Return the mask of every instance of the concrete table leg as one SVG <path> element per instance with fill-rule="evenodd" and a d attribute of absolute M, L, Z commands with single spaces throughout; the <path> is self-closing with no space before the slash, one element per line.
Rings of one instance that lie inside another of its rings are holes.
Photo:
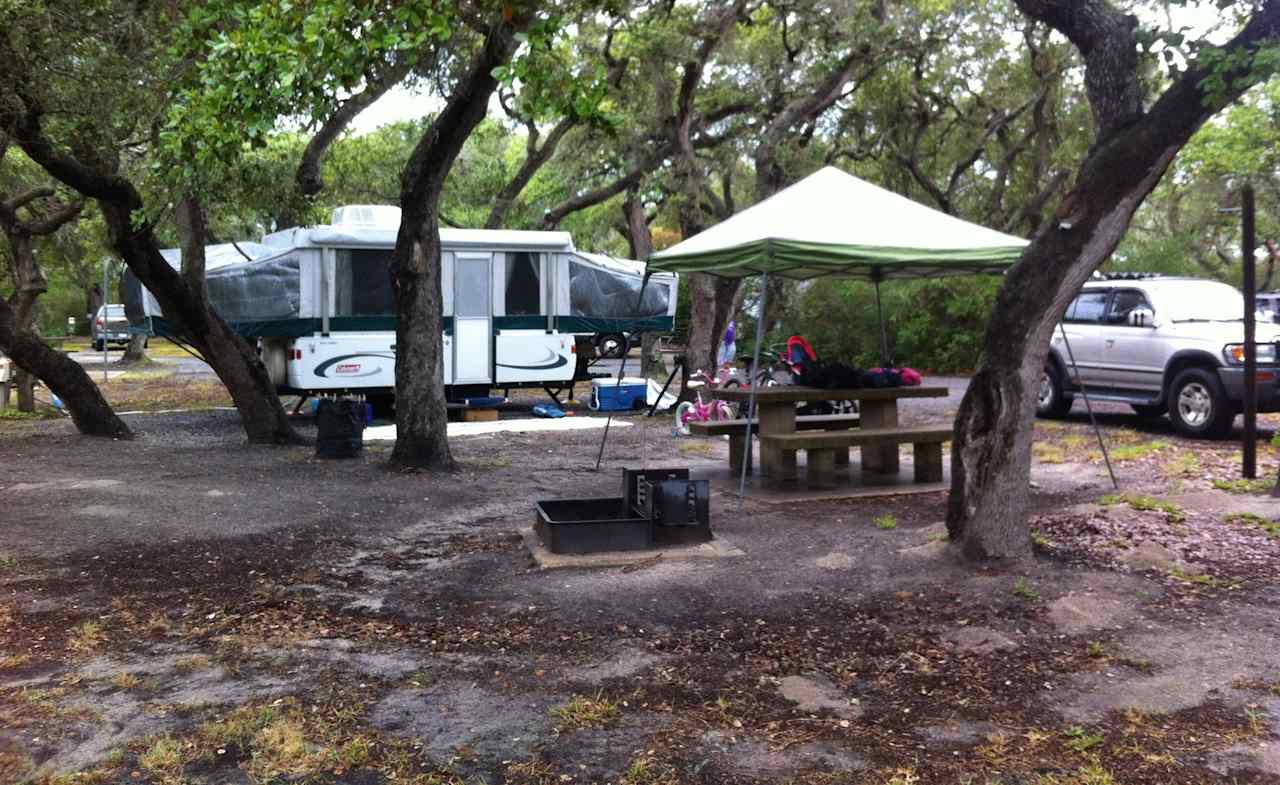
<path fill-rule="evenodd" d="M 915 481 L 919 483 L 938 482 L 943 481 L 943 466 L 942 443 L 918 443 L 914 445 L 914 473 Z"/>
<path fill-rule="evenodd" d="M 827 490 L 835 487 L 834 464 L 836 450 L 828 449 L 811 449 L 807 451 L 808 460 L 807 469 L 807 479 L 808 487 L 813 490 Z"/>
<path fill-rule="evenodd" d="M 757 405 L 759 420 L 758 431 L 761 436 L 795 432 L 795 404 L 785 402 L 769 405 L 761 403 Z M 760 451 L 761 470 L 764 476 L 772 478 L 792 479 L 796 476 L 794 451 L 790 451 L 790 470 L 785 472 L 783 450 L 765 446 L 762 440 Z"/>
<path fill-rule="evenodd" d="M 892 442 L 865 446 L 861 447 L 862 465 L 865 470 L 885 474 L 896 475 L 900 467 L 897 444 Z M 898 424 L 897 400 L 880 401 L 876 400 L 863 400 L 860 406 L 860 424 L 863 429 L 895 428 Z"/>
<path fill-rule="evenodd" d="M 742 469 L 742 462 L 744 455 L 744 445 L 743 441 L 746 437 L 744 428 L 744 433 L 730 433 L 729 446 L 730 453 L 729 457 L 731 470 L 735 476 L 739 476 Z M 747 474 L 753 473 L 753 455 L 749 452 L 746 453 L 747 463 Z"/>

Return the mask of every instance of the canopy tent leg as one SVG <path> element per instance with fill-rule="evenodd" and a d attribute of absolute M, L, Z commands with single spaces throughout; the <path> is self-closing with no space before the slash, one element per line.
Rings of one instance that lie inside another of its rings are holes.
<path fill-rule="evenodd" d="M 750 465 L 750 452 L 752 448 L 753 419 L 759 382 L 759 363 L 763 331 L 765 308 L 767 300 L 768 271 L 762 273 L 760 301 L 758 307 L 756 330 L 751 371 L 751 387 L 746 416 L 746 437 L 743 441 L 744 449 L 741 465 L 739 508 L 740 512 L 745 502 L 747 473 Z"/>
<path fill-rule="evenodd" d="M 873 273 L 873 277 L 879 329 L 880 355 L 882 367 L 888 368 L 892 366 L 892 361 L 888 352 L 886 328 L 882 305 L 880 287 L 881 277 L 878 270 Z"/>
<path fill-rule="evenodd" d="M 1111 463 L 1106 445 L 1097 423 L 1085 386 L 1081 383 L 1080 388 L 1082 396 L 1085 402 L 1089 417 L 1115 490 L 1119 491 L 1119 485 Z M 1072 369 L 1078 379 L 1080 378 L 1072 350 L 1063 325 L 1060 321 L 1059 327 Z"/>
<path fill-rule="evenodd" d="M 599 471 L 612 420 L 613 415 L 612 410 L 608 414 L 597 457 L 595 471 Z M 615 390 L 619 389 L 625 374 L 625 367 L 629 343 L 629 337 L 624 337 L 624 345 L 619 367 Z M 636 312 L 639 313 L 643 302 L 643 295 L 651 274 L 647 269 L 643 277 L 637 299 Z M 643 340 L 643 330 L 638 332 Z"/>

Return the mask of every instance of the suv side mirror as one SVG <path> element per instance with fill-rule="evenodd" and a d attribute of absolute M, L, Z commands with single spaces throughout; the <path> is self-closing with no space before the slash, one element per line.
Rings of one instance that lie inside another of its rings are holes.
<path fill-rule="evenodd" d="M 1135 308 L 1128 313 L 1128 325 L 1136 327 L 1155 327 L 1155 319 L 1154 312 L 1148 308 Z"/>

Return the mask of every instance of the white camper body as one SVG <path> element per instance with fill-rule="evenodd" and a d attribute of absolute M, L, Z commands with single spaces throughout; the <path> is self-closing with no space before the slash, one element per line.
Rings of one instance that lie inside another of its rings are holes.
<path fill-rule="evenodd" d="M 450 399 L 487 394 L 488 389 L 527 386 L 563 387 L 573 380 L 577 367 L 575 336 L 617 331 L 671 330 L 676 304 L 676 279 L 670 275 L 656 275 L 645 285 L 639 310 L 643 264 L 576 252 L 567 232 L 442 229 L 443 378 Z M 281 391 L 296 393 L 358 392 L 375 397 L 393 392 L 396 351 L 391 287 L 387 271 L 399 222 L 398 208 L 357 206 L 336 209 L 332 225 L 293 228 L 267 235 L 260 244 L 240 243 L 238 250 L 211 245 L 207 270 L 210 297 L 216 309 L 242 336 L 257 339 L 270 375 Z M 149 317 L 156 333 L 180 335 L 181 330 L 165 322 L 153 297 L 133 282 L 130 320 Z M 177 267 L 177 251 L 164 252 Z"/>

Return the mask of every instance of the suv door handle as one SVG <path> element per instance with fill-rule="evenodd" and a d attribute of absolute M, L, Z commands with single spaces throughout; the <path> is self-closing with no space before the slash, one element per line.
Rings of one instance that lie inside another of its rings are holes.
<path fill-rule="evenodd" d="M 1114 345 L 1115 341 L 1115 339 L 1106 339 L 1106 347 L 1110 348 Z"/>

